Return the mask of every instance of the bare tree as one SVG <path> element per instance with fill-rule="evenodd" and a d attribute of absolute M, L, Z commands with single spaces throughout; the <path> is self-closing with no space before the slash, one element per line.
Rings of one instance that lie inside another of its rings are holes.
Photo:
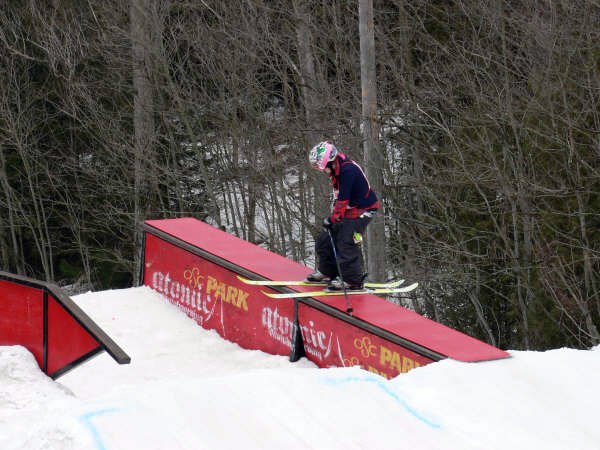
<path fill-rule="evenodd" d="M 362 114 L 362 122 L 364 157 L 367 175 L 374 190 L 381 196 L 384 191 L 383 169 L 384 165 L 384 160 L 379 141 L 379 129 L 377 117 L 377 90 L 374 23 L 373 14 L 373 0 L 359 0 L 359 23 L 361 66 Z M 375 218 L 367 230 L 367 269 L 373 278 L 381 280 L 386 279 L 386 244 L 384 216 L 380 215 Z"/>
<path fill-rule="evenodd" d="M 131 0 L 130 10 L 131 33 L 133 68 L 134 106 L 133 118 L 134 132 L 133 154 L 134 176 L 133 209 L 133 227 L 135 248 L 141 247 L 142 241 L 141 225 L 146 216 L 146 201 L 149 190 L 149 182 L 148 165 L 146 161 L 153 160 L 153 150 L 155 130 L 152 83 L 149 78 L 152 68 L 152 50 L 156 44 L 155 33 L 160 35 L 160 28 L 152 7 L 152 2 L 148 0 Z M 140 265 L 139 257 L 136 256 L 134 262 L 134 283 L 137 284 Z"/>
<path fill-rule="evenodd" d="M 6 3 L 0 12 L 0 264 L 21 273 L 99 288 L 129 285 L 138 273 L 139 223 L 149 217 L 195 216 L 302 262 L 312 263 L 312 236 L 318 216 L 329 213 L 327 181 L 306 168 L 306 150 L 320 139 L 331 138 L 354 159 L 362 158 L 374 188 L 384 199 L 385 238 L 368 236 L 369 245 L 386 243 L 383 251 L 369 248 L 371 276 L 401 275 L 419 279 L 422 288 L 402 303 L 426 315 L 502 347 L 542 349 L 560 345 L 589 346 L 600 341 L 600 247 L 598 144 L 600 90 L 597 60 L 600 8 L 589 0 L 571 2 L 382 0 L 311 2 L 306 0 L 173 2 L 148 0 L 54 3 L 36 1 Z M 376 232 L 382 224 L 373 223 L 368 230 Z"/>

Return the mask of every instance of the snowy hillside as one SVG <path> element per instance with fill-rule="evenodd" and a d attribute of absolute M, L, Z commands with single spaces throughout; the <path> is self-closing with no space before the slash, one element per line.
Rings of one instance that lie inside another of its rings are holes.
<path fill-rule="evenodd" d="M 73 449 L 283 449 L 390 449 L 433 450 L 600 449 L 600 430 L 597 414 L 600 403 L 600 347 L 590 351 L 563 349 L 546 352 L 511 352 L 511 359 L 471 364 L 447 360 L 422 367 L 389 381 L 357 368 L 319 370 L 305 359 L 293 364 L 285 358 L 244 350 L 203 329 L 147 287 L 84 294 L 73 298 L 132 358 L 132 364 L 120 366 L 104 353 L 54 382 L 41 373 L 30 353 L 21 347 L 0 347 L 0 450 Z"/>

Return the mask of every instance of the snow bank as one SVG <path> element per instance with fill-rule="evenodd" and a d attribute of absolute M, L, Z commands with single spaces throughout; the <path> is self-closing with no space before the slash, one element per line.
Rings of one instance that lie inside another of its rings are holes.
<path fill-rule="evenodd" d="M 430 450 L 509 449 L 599 449 L 600 432 L 595 414 L 600 397 L 596 382 L 600 367 L 600 345 L 591 351 L 561 349 L 545 352 L 513 352 L 510 359 L 470 364 L 447 360 L 424 366 L 389 381 L 357 368 L 318 369 L 306 359 L 292 365 L 286 358 L 243 349 L 202 328 L 147 287 L 82 294 L 73 299 L 132 356 L 132 364 L 120 366 L 104 353 L 54 382 L 39 371 L 32 356 L 23 347 L 0 347 L 0 449 L 67 449 L 273 449 L 356 449 L 360 448 Z"/>

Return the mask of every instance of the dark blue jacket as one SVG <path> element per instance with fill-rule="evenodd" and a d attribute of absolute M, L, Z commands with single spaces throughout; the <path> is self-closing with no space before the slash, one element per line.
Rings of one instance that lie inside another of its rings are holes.
<path fill-rule="evenodd" d="M 330 177 L 334 190 L 338 192 L 332 215 L 332 221 L 336 221 L 344 217 L 351 218 L 355 218 L 367 210 L 379 209 L 380 205 L 376 193 L 372 190 L 368 181 L 361 167 L 345 155 L 340 152 L 337 157 L 331 164 L 332 171 Z"/>

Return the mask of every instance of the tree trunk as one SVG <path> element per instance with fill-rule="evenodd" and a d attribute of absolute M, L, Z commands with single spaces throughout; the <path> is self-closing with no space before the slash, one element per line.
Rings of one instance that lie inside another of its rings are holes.
<path fill-rule="evenodd" d="M 12 270 L 16 270 L 18 274 L 25 274 L 25 270 L 23 264 L 23 259 L 19 256 L 23 253 L 20 250 L 19 241 L 17 235 L 17 227 L 15 221 L 15 213 L 12 198 L 11 188 L 5 168 L 5 161 L 3 147 L 0 144 L 0 183 L 6 204 L 5 208 L 8 212 L 7 217 L 3 218 L 6 220 L 6 229 L 10 230 L 10 240 L 12 252 L 7 246 L 5 250 L 2 263 L 3 263 L 4 270 L 9 270 L 12 266 Z M 8 255 L 12 255 L 12 264 L 10 263 L 11 259 Z"/>
<path fill-rule="evenodd" d="M 318 123 L 317 111 L 318 99 L 318 84 L 313 52 L 311 46 L 311 31 L 309 25 L 310 15 L 306 12 L 306 0 L 295 0 L 293 3 L 295 16 L 297 21 L 296 32 L 302 99 L 305 113 L 306 129 L 304 135 L 307 144 L 306 155 L 308 155 L 308 147 L 317 144 L 319 140 L 326 137 L 320 135 L 318 131 L 321 127 Z M 331 204 L 327 200 L 330 189 L 326 177 L 320 176 L 312 171 L 308 171 L 307 177 L 314 189 L 314 213 L 318 219 L 326 217 L 330 211 Z M 307 165 L 305 157 L 299 168 L 300 179 L 302 179 Z"/>
<path fill-rule="evenodd" d="M 153 142 L 154 129 L 152 87 L 148 77 L 149 69 L 150 54 L 152 47 L 152 17 L 150 0 L 131 0 L 130 9 L 130 21 L 133 65 L 134 109 L 134 141 L 133 145 L 134 161 L 134 190 L 133 194 L 134 212 L 134 257 L 133 276 L 134 286 L 139 283 L 140 266 L 141 262 L 139 250 L 142 244 L 142 233 L 140 227 L 145 218 L 145 199 L 149 193 L 145 161 L 149 156 Z"/>
<path fill-rule="evenodd" d="M 364 157 L 366 172 L 372 188 L 380 197 L 383 192 L 383 168 L 384 158 L 378 142 L 377 103 L 374 28 L 372 0 L 359 0 L 359 22 L 361 66 L 362 116 Z M 367 269 L 372 279 L 381 280 L 386 279 L 385 229 L 382 213 L 372 221 L 374 222 L 369 226 L 367 236 Z"/>

